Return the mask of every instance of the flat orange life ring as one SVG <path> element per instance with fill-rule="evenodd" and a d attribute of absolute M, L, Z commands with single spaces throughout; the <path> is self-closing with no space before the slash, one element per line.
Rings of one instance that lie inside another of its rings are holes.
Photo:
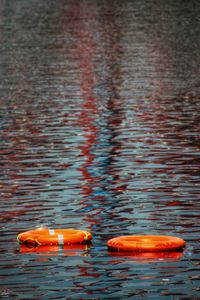
<path fill-rule="evenodd" d="M 131 236 L 121 236 L 108 240 L 107 245 L 110 250 L 121 251 L 144 252 L 152 251 L 150 252 L 163 251 L 169 251 L 182 250 L 185 246 L 186 242 L 182 239 L 177 237 L 172 236 L 150 235 L 137 235 L 133 236 L 129 235 Z"/>
<path fill-rule="evenodd" d="M 17 236 L 17 239 L 20 244 L 24 244 L 31 247 L 36 247 L 40 245 L 62 245 L 69 244 L 67 245 L 76 244 L 86 243 L 90 241 L 91 241 L 92 237 L 91 233 L 87 231 L 82 230 L 70 229 L 56 229 L 40 228 L 38 229 L 29 231 L 21 233 Z"/>

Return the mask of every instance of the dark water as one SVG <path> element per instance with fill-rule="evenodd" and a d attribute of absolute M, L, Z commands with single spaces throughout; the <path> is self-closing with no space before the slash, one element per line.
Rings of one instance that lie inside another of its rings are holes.
<path fill-rule="evenodd" d="M 14 299 L 200 299 L 200 249 L 199 242 L 200 220 L 200 114 L 200 2 L 177 0 L 156 1 L 64 0 L 0 0 L 0 119 L 1 137 L 0 141 L 1 167 L 0 184 L 1 199 L 0 294 L 2 298 Z M 93 246 L 88 249 L 61 250 L 44 252 L 40 251 L 24 253 L 15 240 L 19 232 L 46 225 L 51 228 L 77 228 L 89 230 L 93 235 Z M 173 257 L 150 257 L 116 256 L 107 250 L 106 241 L 115 236 L 127 234 L 158 234 L 178 236 L 186 240 L 187 246 L 183 254 Z"/>

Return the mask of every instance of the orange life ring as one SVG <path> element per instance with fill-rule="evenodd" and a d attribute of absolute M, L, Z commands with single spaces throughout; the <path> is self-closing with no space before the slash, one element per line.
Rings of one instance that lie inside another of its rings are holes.
<path fill-rule="evenodd" d="M 182 250 L 185 246 L 186 242 L 182 239 L 177 237 L 172 236 L 150 235 L 132 235 L 128 236 L 121 236 L 108 240 L 107 245 L 110 250 L 121 251 L 144 252 L 152 251 L 150 252 L 163 251 L 169 251 Z"/>
<path fill-rule="evenodd" d="M 70 229 L 56 229 L 40 228 L 38 229 L 29 231 L 21 233 L 17 236 L 17 239 L 20 244 L 25 244 L 28 246 L 32 247 L 36 247 L 40 245 L 62 245 L 69 244 L 67 245 L 76 244 L 86 243 L 90 241 L 91 241 L 92 237 L 91 233 L 87 231 L 82 230 Z"/>

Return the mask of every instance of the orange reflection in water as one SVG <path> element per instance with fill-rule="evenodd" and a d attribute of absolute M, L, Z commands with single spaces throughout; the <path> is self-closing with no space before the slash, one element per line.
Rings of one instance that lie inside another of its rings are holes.
<path fill-rule="evenodd" d="M 166 262 L 173 261 L 179 261 L 183 256 L 184 252 L 182 251 L 168 251 L 148 252 L 135 252 L 115 251 L 108 251 L 108 253 L 110 256 L 117 257 L 122 257 L 132 262 L 142 263 L 155 262 L 159 262 L 168 261 Z"/>
<path fill-rule="evenodd" d="M 28 253 L 47 254 L 51 255 L 56 256 L 61 253 L 65 256 L 71 256 L 82 255 L 84 251 L 86 251 L 90 249 L 91 244 L 81 244 L 67 245 L 63 245 L 62 247 L 58 245 L 43 245 L 36 247 L 27 247 L 27 246 L 22 244 L 21 246 L 20 244 L 20 253 L 24 254 Z"/>

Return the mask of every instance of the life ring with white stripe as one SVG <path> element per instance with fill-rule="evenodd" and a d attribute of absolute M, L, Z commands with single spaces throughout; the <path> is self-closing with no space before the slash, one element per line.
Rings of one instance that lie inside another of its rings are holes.
<path fill-rule="evenodd" d="M 162 251 L 172 251 L 181 250 L 185 247 L 186 243 L 183 239 L 173 236 L 150 235 L 149 235 L 132 235 L 128 236 L 121 236 L 113 238 L 109 240 L 108 239 L 107 245 L 110 250 L 120 251 L 145 252 L 149 252 L 149 251 L 153 252 Z"/>
<path fill-rule="evenodd" d="M 92 237 L 91 233 L 87 231 L 74 229 L 53 229 L 43 228 L 39 228 L 34 230 L 28 231 L 21 233 L 17 236 L 17 239 L 20 244 L 24 244 L 31 247 L 36 247 L 40 245 L 62 245 L 69 244 L 67 245 L 78 244 L 82 244 L 87 243 L 91 241 Z"/>

